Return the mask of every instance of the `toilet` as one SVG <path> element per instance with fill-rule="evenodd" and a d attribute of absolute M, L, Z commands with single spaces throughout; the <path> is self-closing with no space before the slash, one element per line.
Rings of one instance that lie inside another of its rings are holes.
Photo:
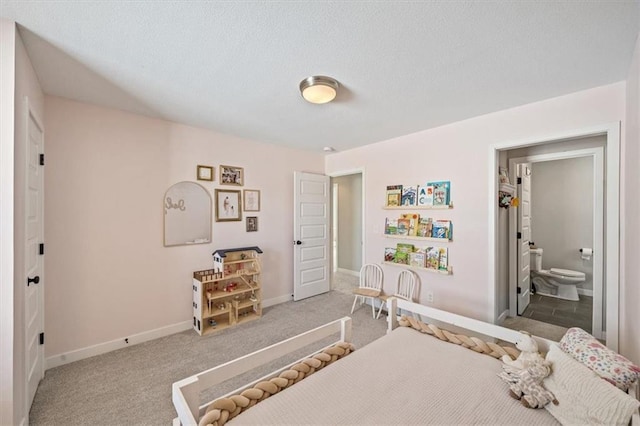
<path fill-rule="evenodd" d="M 530 249 L 531 262 L 530 263 L 532 282 L 534 285 L 537 294 L 569 300 L 578 301 L 579 298 L 576 286 L 586 280 L 585 274 L 581 272 L 558 268 L 542 269 L 542 262 L 543 248 Z"/>

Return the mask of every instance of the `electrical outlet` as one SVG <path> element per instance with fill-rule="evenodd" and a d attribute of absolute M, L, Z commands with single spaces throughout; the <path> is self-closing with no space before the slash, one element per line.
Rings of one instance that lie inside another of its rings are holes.
<path fill-rule="evenodd" d="M 426 295 L 427 295 L 427 302 L 432 303 L 433 303 L 434 299 L 434 295 L 433 292 L 429 291 Z"/>

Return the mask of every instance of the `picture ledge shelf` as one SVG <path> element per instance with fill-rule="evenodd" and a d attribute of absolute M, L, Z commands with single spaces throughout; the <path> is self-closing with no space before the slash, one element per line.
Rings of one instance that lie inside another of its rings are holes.
<path fill-rule="evenodd" d="M 437 270 L 428 268 L 413 266 L 410 265 L 384 261 L 383 264 L 385 264 L 398 267 L 402 267 L 415 270 L 426 271 L 431 273 L 435 273 L 445 275 L 450 275 L 454 274 L 450 266 L 448 270 Z"/>
<path fill-rule="evenodd" d="M 383 209 L 388 210 L 430 210 L 453 209 L 453 203 L 446 205 L 439 205 L 435 206 L 431 205 L 425 205 L 421 206 L 413 205 L 389 206 L 383 206 Z"/>
<path fill-rule="evenodd" d="M 429 241 L 438 242 L 443 242 L 447 243 L 452 241 L 452 239 L 440 238 L 430 237 L 410 236 L 394 234 L 384 234 L 385 237 L 388 238 L 404 239 L 413 240 Z"/>

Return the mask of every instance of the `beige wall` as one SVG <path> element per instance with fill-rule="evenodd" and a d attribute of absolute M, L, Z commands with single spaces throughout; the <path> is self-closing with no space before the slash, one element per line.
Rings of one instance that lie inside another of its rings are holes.
<path fill-rule="evenodd" d="M 640 364 L 640 313 L 638 309 L 640 305 L 640 245 L 640 201 L 639 197 L 640 177 L 640 37 L 636 45 L 628 76 L 626 90 L 626 125 L 623 129 L 623 135 L 626 130 L 626 141 L 621 150 L 622 183 L 621 190 L 622 205 L 621 212 L 621 244 L 622 252 L 621 279 L 623 283 L 621 291 L 621 330 L 620 346 L 621 352 L 633 360 L 636 364 Z"/>
<path fill-rule="evenodd" d="M 327 173 L 337 173 L 343 170 L 364 169 L 367 177 L 364 188 L 366 204 L 365 262 L 380 262 L 387 242 L 383 235 L 384 219 L 387 211 L 383 210 L 385 185 L 401 182 L 423 182 L 435 180 L 451 180 L 453 209 L 445 211 L 428 211 L 431 217 L 452 220 L 454 225 L 454 241 L 449 244 L 449 260 L 454 272 L 451 277 L 421 271 L 422 295 L 428 290 L 434 293 L 434 306 L 483 320 L 492 319 L 495 313 L 494 282 L 489 283 L 490 254 L 488 250 L 489 232 L 488 202 L 498 202 L 489 198 L 489 166 L 490 146 L 533 139 L 624 120 L 625 84 L 620 82 L 459 122 L 328 156 L 326 168 Z M 389 291 L 400 269 L 385 265 L 385 289 Z"/>
<path fill-rule="evenodd" d="M 293 170 L 323 173 L 324 154 L 295 150 L 241 139 L 187 126 L 54 97 L 46 97 L 47 164 L 45 172 L 47 256 L 45 266 L 47 273 L 46 310 L 47 341 L 46 356 L 50 358 L 72 351 L 171 325 L 189 322 L 192 317 L 191 272 L 212 267 L 212 253 L 215 249 L 258 245 L 264 250 L 263 269 L 264 298 L 273 303 L 288 300 L 293 290 L 293 228 Z M 195 180 L 197 164 L 215 166 L 215 182 L 198 181 L 213 194 L 215 188 L 238 189 L 257 189 L 261 191 L 261 211 L 253 214 L 259 218 L 259 232 L 245 233 L 245 222 L 213 222 L 212 244 L 163 248 L 163 196 L 168 187 L 179 181 Z M 245 187 L 219 186 L 219 164 L 244 167 Z"/>
<path fill-rule="evenodd" d="M 362 265 L 362 174 L 352 174 L 343 176 L 331 178 L 331 184 L 338 184 L 338 264 L 336 268 L 359 272 Z"/>

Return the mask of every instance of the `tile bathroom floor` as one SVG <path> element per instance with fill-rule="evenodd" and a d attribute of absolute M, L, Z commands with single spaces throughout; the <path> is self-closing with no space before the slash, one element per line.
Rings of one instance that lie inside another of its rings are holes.
<path fill-rule="evenodd" d="M 579 327 L 590 333 L 592 330 L 592 320 L 593 298 L 589 296 L 579 295 L 580 301 L 571 301 L 535 294 L 530 299 L 530 303 L 523 313 L 522 316 L 539 321 L 564 327 Z"/>

